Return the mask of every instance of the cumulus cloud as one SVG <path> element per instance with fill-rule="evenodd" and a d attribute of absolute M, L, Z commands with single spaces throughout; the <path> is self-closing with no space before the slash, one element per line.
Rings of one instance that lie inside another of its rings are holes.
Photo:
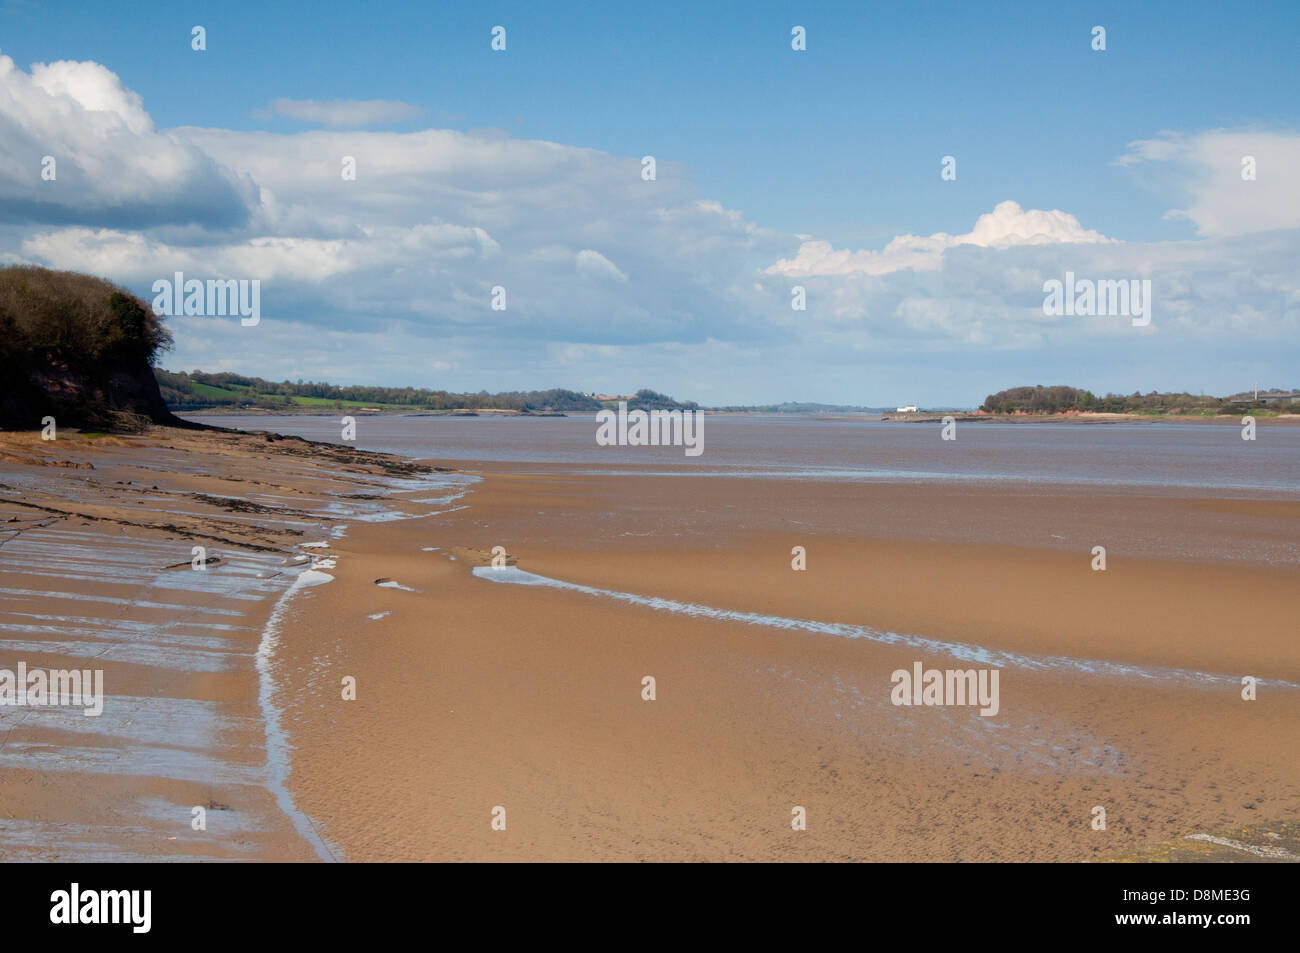
<path fill-rule="evenodd" d="M 1082 225 L 1073 214 L 1000 203 L 963 234 L 898 235 L 881 250 L 840 250 L 806 235 L 777 233 L 701 194 L 681 165 L 660 157 L 657 181 L 643 181 L 639 159 L 487 131 L 427 129 L 404 133 L 326 128 L 292 133 L 187 127 L 158 130 L 137 95 L 95 62 L 38 64 L 27 73 L 0 56 L 0 262 L 27 262 L 102 273 L 149 297 L 152 282 L 181 270 L 190 278 L 261 278 L 263 319 L 256 329 L 200 317 L 173 318 L 177 364 L 278 377 L 400 382 L 474 390 L 558 385 L 618 392 L 649 385 L 698 400 L 862 399 L 864 383 L 905 396 L 921 359 L 943 381 L 987 392 L 990 354 L 1005 367 L 1053 353 L 1104 367 L 1130 362 L 1144 387 L 1191 384 L 1150 378 L 1155 361 L 1182 368 L 1208 350 L 1217 363 L 1291 354 L 1300 335 L 1300 295 L 1294 274 L 1300 246 L 1282 169 L 1300 167 L 1285 149 L 1253 138 L 1260 185 L 1285 212 L 1232 203 L 1227 181 L 1213 178 L 1184 209 L 1210 238 L 1170 243 L 1118 242 Z M 1070 270 L 1082 277 L 1153 280 L 1153 324 L 1138 330 L 1122 319 L 1044 317 L 1042 284 Z M 1166 136 L 1133 146 L 1131 167 L 1156 175 L 1211 168 L 1223 171 L 1236 145 Z M 806 284 L 808 310 L 792 312 L 789 283 Z M 58 180 L 40 179 L 40 156 L 58 155 Z M 491 288 L 505 286 L 509 307 L 493 311 Z M 355 160 L 355 180 L 341 176 L 344 155 Z M 1244 234 L 1261 225 L 1289 230 Z"/>
<path fill-rule="evenodd" d="M 73 138 L 91 110 L 112 130 L 92 150 L 100 162 L 117 167 L 137 159 L 157 173 L 133 185 L 141 210 L 110 202 L 114 186 L 93 175 L 74 192 L 61 161 L 56 189 L 43 190 L 38 168 L 22 170 L 22 154 L 0 140 L 0 170 L 13 166 L 10 188 L 27 203 L 29 213 L 0 252 L 57 267 L 91 270 L 144 288 L 178 270 L 195 277 L 260 278 L 264 297 L 282 318 L 353 330 L 377 321 L 407 323 L 415 336 L 436 337 L 450 327 L 474 325 L 483 333 L 578 343 L 697 340 L 734 334 L 764 302 L 751 286 L 736 294 L 737 278 L 751 271 L 750 258 L 772 260 L 786 246 L 786 238 L 745 221 L 742 214 L 699 196 L 679 165 L 661 160 L 658 181 L 643 181 L 638 159 L 546 142 L 514 139 L 502 132 L 427 129 L 408 133 L 319 130 L 291 134 L 184 127 L 157 131 L 138 97 L 105 68 L 93 63 L 61 65 L 57 84 L 37 68 L 31 76 L 9 69 L 0 121 L 32 135 L 54 89 L 70 119 L 59 126 L 60 134 Z M 186 170 L 206 170 L 241 189 L 237 202 Z M 508 288 L 508 309 L 491 310 L 491 288 Z M 201 202 L 213 194 L 228 218 L 221 220 Z M 157 212 L 150 222 L 141 209 Z"/>
<path fill-rule="evenodd" d="M 1163 166 L 1173 173 L 1159 175 L 1151 185 L 1177 194 L 1182 207 L 1169 210 L 1168 217 L 1190 220 L 1202 236 L 1221 236 L 1300 227 L 1300 134 L 1257 131 L 1235 131 L 1219 129 L 1190 135 L 1166 132 L 1155 138 L 1130 143 L 1128 152 L 1118 158 L 1115 164 L 1141 171 Z M 1243 171 L 1253 165 L 1253 178 L 1243 178 Z"/>
<path fill-rule="evenodd" d="M 97 63 L 63 61 L 33 65 L 30 72 L 22 71 L 8 56 L 0 55 L 0 222 L 120 223 L 137 227 L 194 222 L 221 229 L 245 223 L 257 196 L 251 182 L 216 162 L 203 151 L 165 132 L 157 131 L 138 94 L 126 88 L 114 73 Z"/>
<path fill-rule="evenodd" d="M 398 101 L 382 100 L 319 100 L 278 98 L 270 102 L 266 108 L 255 113 L 255 117 L 266 119 L 279 116 L 335 128 L 361 128 L 366 126 L 397 123 L 416 118 L 424 113 L 424 109 L 419 106 Z"/>
<path fill-rule="evenodd" d="M 1015 201 L 1000 202 L 990 213 L 981 215 L 970 232 L 963 235 L 938 233 L 925 237 L 906 235 L 894 237 L 882 251 L 861 250 L 857 251 L 836 250 L 826 241 L 803 241 L 794 259 L 782 259 L 766 269 L 767 274 L 795 277 L 856 274 L 882 275 L 905 269 L 932 270 L 940 267 L 945 251 L 963 245 L 991 248 L 1009 248 L 1013 246 L 1079 243 L 1098 243 L 1112 241 L 1097 232 L 1083 228 L 1075 216 L 1062 211 L 1024 210 Z"/>

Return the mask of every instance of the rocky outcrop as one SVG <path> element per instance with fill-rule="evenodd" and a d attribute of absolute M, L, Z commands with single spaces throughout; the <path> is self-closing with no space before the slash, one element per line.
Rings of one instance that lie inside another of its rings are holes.
<path fill-rule="evenodd" d="M 149 422 L 186 428 L 188 423 L 172 415 L 163 400 L 151 367 L 141 360 L 132 364 L 98 364 L 87 367 L 73 367 L 58 355 L 29 353 L 24 360 L 6 362 L 4 387 L 0 392 L 0 427 L 11 430 L 41 429 L 44 417 L 53 417 L 57 426 L 108 431 L 137 430 Z"/>

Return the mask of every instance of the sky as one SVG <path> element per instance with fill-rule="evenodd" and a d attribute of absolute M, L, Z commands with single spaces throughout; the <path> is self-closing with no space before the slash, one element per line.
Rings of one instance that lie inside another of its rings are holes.
<path fill-rule="evenodd" d="M 490 391 L 560 387 L 606 394 L 648 387 L 708 405 L 814 401 L 868 405 L 975 406 L 989 393 L 1018 384 L 1073 384 L 1099 393 L 1168 390 L 1226 394 L 1254 386 L 1300 386 L 1300 4 L 1124 3 L 385 3 L 85 3 L 0 0 L 0 261 L 102 274 L 152 302 L 154 281 L 173 277 L 259 280 L 262 320 L 253 327 L 222 315 L 168 317 L 177 344 L 162 366 L 284 378 Z M 1071 275 L 1089 281 L 1151 282 L 1148 322 L 1113 313 L 1045 314 L 1046 283 Z"/>

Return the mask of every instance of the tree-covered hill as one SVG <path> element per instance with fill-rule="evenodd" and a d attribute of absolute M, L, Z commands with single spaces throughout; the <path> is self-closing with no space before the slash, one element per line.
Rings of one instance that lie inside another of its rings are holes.
<path fill-rule="evenodd" d="M 338 385 L 304 380 L 272 382 L 260 378 L 229 373 L 179 372 L 159 370 L 157 376 L 164 397 L 173 411 L 184 412 L 218 409 L 260 409 L 291 412 L 370 408 L 386 411 L 419 412 L 501 410 L 531 413 L 600 410 L 603 404 L 588 396 L 564 389 L 524 392 L 486 393 L 459 393 L 419 388 L 370 385 Z"/>
<path fill-rule="evenodd" d="M 1061 385 L 1047 387 L 1036 385 L 1010 388 L 988 396 L 980 409 L 987 413 L 1002 414 L 1051 414 L 1072 412 L 1119 413 L 1142 415 L 1196 415 L 1235 414 L 1250 409 L 1266 410 L 1287 406 L 1270 397 L 1278 394 L 1293 393 L 1276 389 L 1259 392 L 1258 398 L 1249 393 L 1220 397 L 1182 393 L 1136 392 L 1131 395 L 1108 394 L 1099 398 L 1089 391 Z"/>
<path fill-rule="evenodd" d="M 371 409 L 390 412 L 514 411 L 520 413 L 594 412 L 617 405 L 616 401 L 598 401 L 595 397 L 566 389 L 495 393 L 460 393 L 422 388 L 369 385 L 338 385 L 304 380 L 275 382 L 233 373 L 155 371 L 165 400 L 175 412 L 252 409 L 292 412 Z M 695 409 L 695 402 L 683 403 L 645 388 L 628 401 L 629 409 Z"/>
<path fill-rule="evenodd" d="M 9 429 L 41 429 L 45 417 L 53 417 L 57 426 L 117 429 L 138 427 L 144 421 L 177 424 L 162 399 L 150 365 L 171 345 L 171 336 L 147 304 L 125 290 L 101 279 L 79 273 L 24 266 L 0 267 L 0 365 L 4 381 L 0 391 L 0 426 Z"/>

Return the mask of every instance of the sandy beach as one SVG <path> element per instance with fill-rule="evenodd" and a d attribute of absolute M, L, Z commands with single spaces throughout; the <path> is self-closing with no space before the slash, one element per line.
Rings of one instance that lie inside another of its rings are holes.
<path fill-rule="evenodd" d="M 337 584 L 313 591 L 300 603 L 299 627 L 315 636 L 289 645 L 286 666 L 355 674 L 362 694 L 352 707 L 303 695 L 289 717 L 298 740 L 294 782 L 306 809 L 330 831 L 365 831 L 347 844 L 354 859 L 1085 860 L 1200 830 L 1294 816 L 1300 805 L 1300 766 L 1282 754 L 1300 740 L 1300 656 L 1293 634 L 1297 579 L 1292 571 L 1169 560 L 1116 560 L 1105 574 L 1090 571 L 1087 556 L 1022 546 L 892 539 L 847 529 L 814 536 L 748 532 L 720 521 L 691 537 L 663 525 L 662 514 L 710 509 L 714 492 L 748 515 L 827 505 L 844 489 L 802 484 L 785 499 L 775 484 L 711 480 L 484 474 L 462 510 L 425 520 L 362 528 L 341 543 Z M 595 588 L 790 619 L 843 623 L 1038 656 L 1101 660 L 1150 669 L 1154 676 L 1107 677 L 1062 664 L 1042 671 L 1006 666 L 1000 718 L 986 720 L 969 709 L 916 709 L 889 704 L 890 672 L 944 656 L 894 645 L 634 605 L 574 591 L 497 584 L 472 574 L 501 544 L 526 571 Z M 1064 508 L 1102 533 L 1144 515 L 1195 522 L 1214 512 L 1203 505 L 1143 496 L 1091 503 L 1064 495 L 1040 500 L 1038 518 Z M 965 508 L 998 509 L 1000 493 L 945 501 L 932 489 L 926 501 L 940 519 L 956 519 Z M 853 488 L 862 512 L 889 507 L 898 487 Z M 1237 683 L 1241 673 L 1288 684 L 1243 703 Z M 1225 675 L 1212 684 L 1158 674 L 1168 668 Z M 808 547 L 808 571 L 791 571 L 791 545 Z M 1289 503 L 1271 511 L 1294 528 L 1300 509 Z M 807 808 L 808 830 L 791 830 L 793 807 Z M 1089 826 L 1097 804 L 1110 818 L 1104 833 Z M 505 832 L 488 823 L 497 805 L 508 810 Z M 641 699 L 645 675 L 656 679 L 656 700 Z M 414 592 L 377 587 L 376 578 L 393 578 Z M 1016 526 L 1027 535 L 1036 515 L 1030 512 Z"/>
<path fill-rule="evenodd" d="M 344 936 L 318 898 L 360 900 L 359 933 L 416 922 L 429 892 L 411 864 L 890 863 L 875 897 L 889 918 L 962 943 L 975 929 L 1036 936 L 1295 929 L 1273 863 L 1300 864 L 1300 64 L 1300 2 L 1262 2 L 1233 17 L 1176 4 L 741 5 L 396 4 L 373 16 L 309 3 L 206 5 L 177 18 L 143 6 L 3 0 L 0 19 L 0 856 L 30 896 L 15 897 L 21 927 L 150 933 L 143 906 L 158 912 L 157 937 Z M 236 875 L 277 914 L 269 928 L 219 904 Z"/>
<path fill-rule="evenodd" d="M 328 579 L 328 547 L 336 526 L 387 514 L 383 498 L 395 486 L 436 485 L 439 475 L 389 456 L 310 446 L 298 440 L 156 428 L 142 436 L 62 434 L 57 441 L 43 441 L 38 433 L 0 434 L 0 669 L 103 670 L 103 711 L 95 717 L 67 707 L 0 707 L 0 860 L 329 860 L 332 851 L 287 794 L 288 744 L 276 722 L 275 687 L 262 653 L 295 592 Z M 194 570 L 195 545 L 204 549 L 204 570 Z"/>
<path fill-rule="evenodd" d="M 6 440 L 0 527 L 14 533 L 0 550 L 6 639 L 49 664 L 75 653 L 66 626 L 94 627 L 84 597 L 129 598 L 129 611 L 96 605 L 100 615 L 154 626 L 95 635 L 112 700 L 93 736 L 69 713 L 27 719 L 5 709 L 0 837 L 6 857 L 133 857 L 388 860 L 755 860 L 1078 861 L 1115 857 L 1178 837 L 1300 818 L 1300 671 L 1295 631 L 1300 502 L 1160 489 L 835 482 L 602 472 L 600 467 L 398 458 L 265 438 L 159 430 L 143 437 Z M 15 565 L 15 544 L 60 553 L 74 530 L 82 547 L 166 545 L 149 567 L 188 561 L 191 539 L 208 538 L 230 561 L 205 580 L 240 571 L 249 591 L 160 590 L 160 572 L 138 582 L 71 568 Z M 918 664 L 941 668 L 997 667 L 1001 674 L 1000 710 L 893 705 L 891 673 Z M 181 643 L 177 606 L 238 612 Z M 190 830 L 191 805 L 212 805 L 207 832 Z M 1108 547 L 1107 571 L 1093 572 L 1091 548 Z M 1240 697 L 1245 675 L 1260 679 L 1255 702 Z M 794 546 L 806 549 L 806 570 L 792 569 Z M 806 830 L 791 829 L 794 809 L 806 812 Z M 303 568 L 325 585 L 294 584 Z M 274 650 L 258 670 L 269 630 Z"/>

